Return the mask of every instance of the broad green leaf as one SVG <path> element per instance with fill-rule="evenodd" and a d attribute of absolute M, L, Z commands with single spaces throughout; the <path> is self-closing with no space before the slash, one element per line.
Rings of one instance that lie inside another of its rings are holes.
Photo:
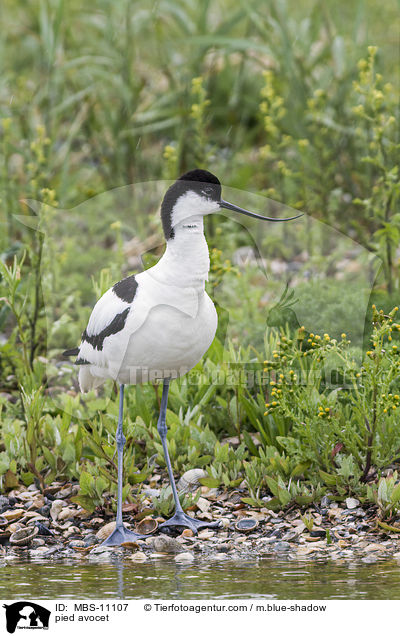
<path fill-rule="evenodd" d="M 81 474 L 80 479 L 79 481 L 81 490 L 83 495 L 91 494 L 93 490 L 94 486 L 94 479 L 92 475 L 85 471 L 84 470 Z"/>

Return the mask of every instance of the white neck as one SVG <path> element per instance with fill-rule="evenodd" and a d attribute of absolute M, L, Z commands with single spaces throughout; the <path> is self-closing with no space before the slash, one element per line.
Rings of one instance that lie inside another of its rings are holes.
<path fill-rule="evenodd" d="M 183 287 L 191 286 L 203 289 L 208 276 L 210 265 L 208 246 L 204 234 L 203 216 L 193 216 L 187 218 L 174 227 L 174 237 L 168 240 L 165 252 L 159 262 L 152 268 L 152 272 L 160 282 Z"/>

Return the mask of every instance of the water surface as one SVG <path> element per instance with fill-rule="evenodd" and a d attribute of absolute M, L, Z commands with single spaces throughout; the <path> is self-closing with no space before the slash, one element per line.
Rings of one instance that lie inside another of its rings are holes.
<path fill-rule="evenodd" d="M 396 561 L 384 561 L 372 564 L 350 562 L 314 561 L 287 561 L 266 557 L 258 560 L 228 562 L 230 563 L 210 562 L 203 564 L 178 565 L 171 559 L 150 560 L 144 563 L 78 563 L 74 560 L 50 563 L 27 562 L 21 563 L 10 562 L 0 569 L 0 599 L 144 599 L 227 599 L 231 598 L 248 599 L 400 599 L 400 567 Z"/>

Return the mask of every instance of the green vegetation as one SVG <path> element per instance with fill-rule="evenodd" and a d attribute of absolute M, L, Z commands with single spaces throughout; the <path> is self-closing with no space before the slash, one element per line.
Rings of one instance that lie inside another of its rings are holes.
<path fill-rule="evenodd" d="M 207 289 L 218 307 L 218 335 L 206 356 L 188 376 L 172 383 L 167 419 L 169 452 L 175 473 L 201 467 L 207 471 L 203 486 L 240 489 L 247 506 L 276 508 L 318 502 L 324 493 L 341 500 L 350 494 L 377 504 L 382 524 L 398 510 L 399 496 L 400 327 L 396 320 L 400 278 L 400 217 L 397 1 L 389 0 L 379 7 L 371 0 L 343 3 L 311 0 L 293 4 L 272 0 L 149 3 L 127 0 L 112 4 L 99 0 L 85 10 L 78 1 L 48 0 L 27 5 L 6 0 L 2 4 L 0 120 L 0 485 L 6 492 L 21 483 L 43 486 L 57 480 L 74 480 L 81 485 L 75 501 L 89 509 L 114 505 L 116 490 L 115 437 L 118 407 L 113 387 L 82 397 L 77 390 L 76 369 L 62 359 L 61 350 L 77 345 L 95 300 L 112 284 L 143 262 L 147 268 L 161 257 L 163 240 L 157 210 L 166 182 L 194 166 L 208 167 L 219 176 L 229 199 L 254 210 L 283 217 L 298 209 L 307 214 L 295 223 L 259 225 L 223 215 L 206 220 L 212 265 Z M 126 393 L 125 497 L 141 501 L 143 485 L 164 462 L 156 426 L 161 387 L 152 384 L 129 388 Z M 153 504 L 160 514 L 168 514 L 172 505 L 169 488 Z M 185 496 L 184 507 L 192 505 L 197 494 Z"/>

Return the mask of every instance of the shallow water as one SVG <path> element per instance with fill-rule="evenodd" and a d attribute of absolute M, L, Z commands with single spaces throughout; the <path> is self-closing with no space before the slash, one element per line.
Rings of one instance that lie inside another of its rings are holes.
<path fill-rule="evenodd" d="M 400 567 L 396 561 L 384 561 L 372 564 L 324 561 L 284 561 L 267 557 L 258 560 L 223 563 L 210 561 L 205 564 L 178 565 L 171 559 L 150 560 L 145 563 L 110 563 L 82 564 L 75 561 L 47 563 L 27 562 L 22 563 L 10 562 L 0 569 L 0 598 L 9 599 L 138 599 L 146 598 L 173 599 L 227 599 L 231 598 L 250 599 L 400 599 Z"/>

